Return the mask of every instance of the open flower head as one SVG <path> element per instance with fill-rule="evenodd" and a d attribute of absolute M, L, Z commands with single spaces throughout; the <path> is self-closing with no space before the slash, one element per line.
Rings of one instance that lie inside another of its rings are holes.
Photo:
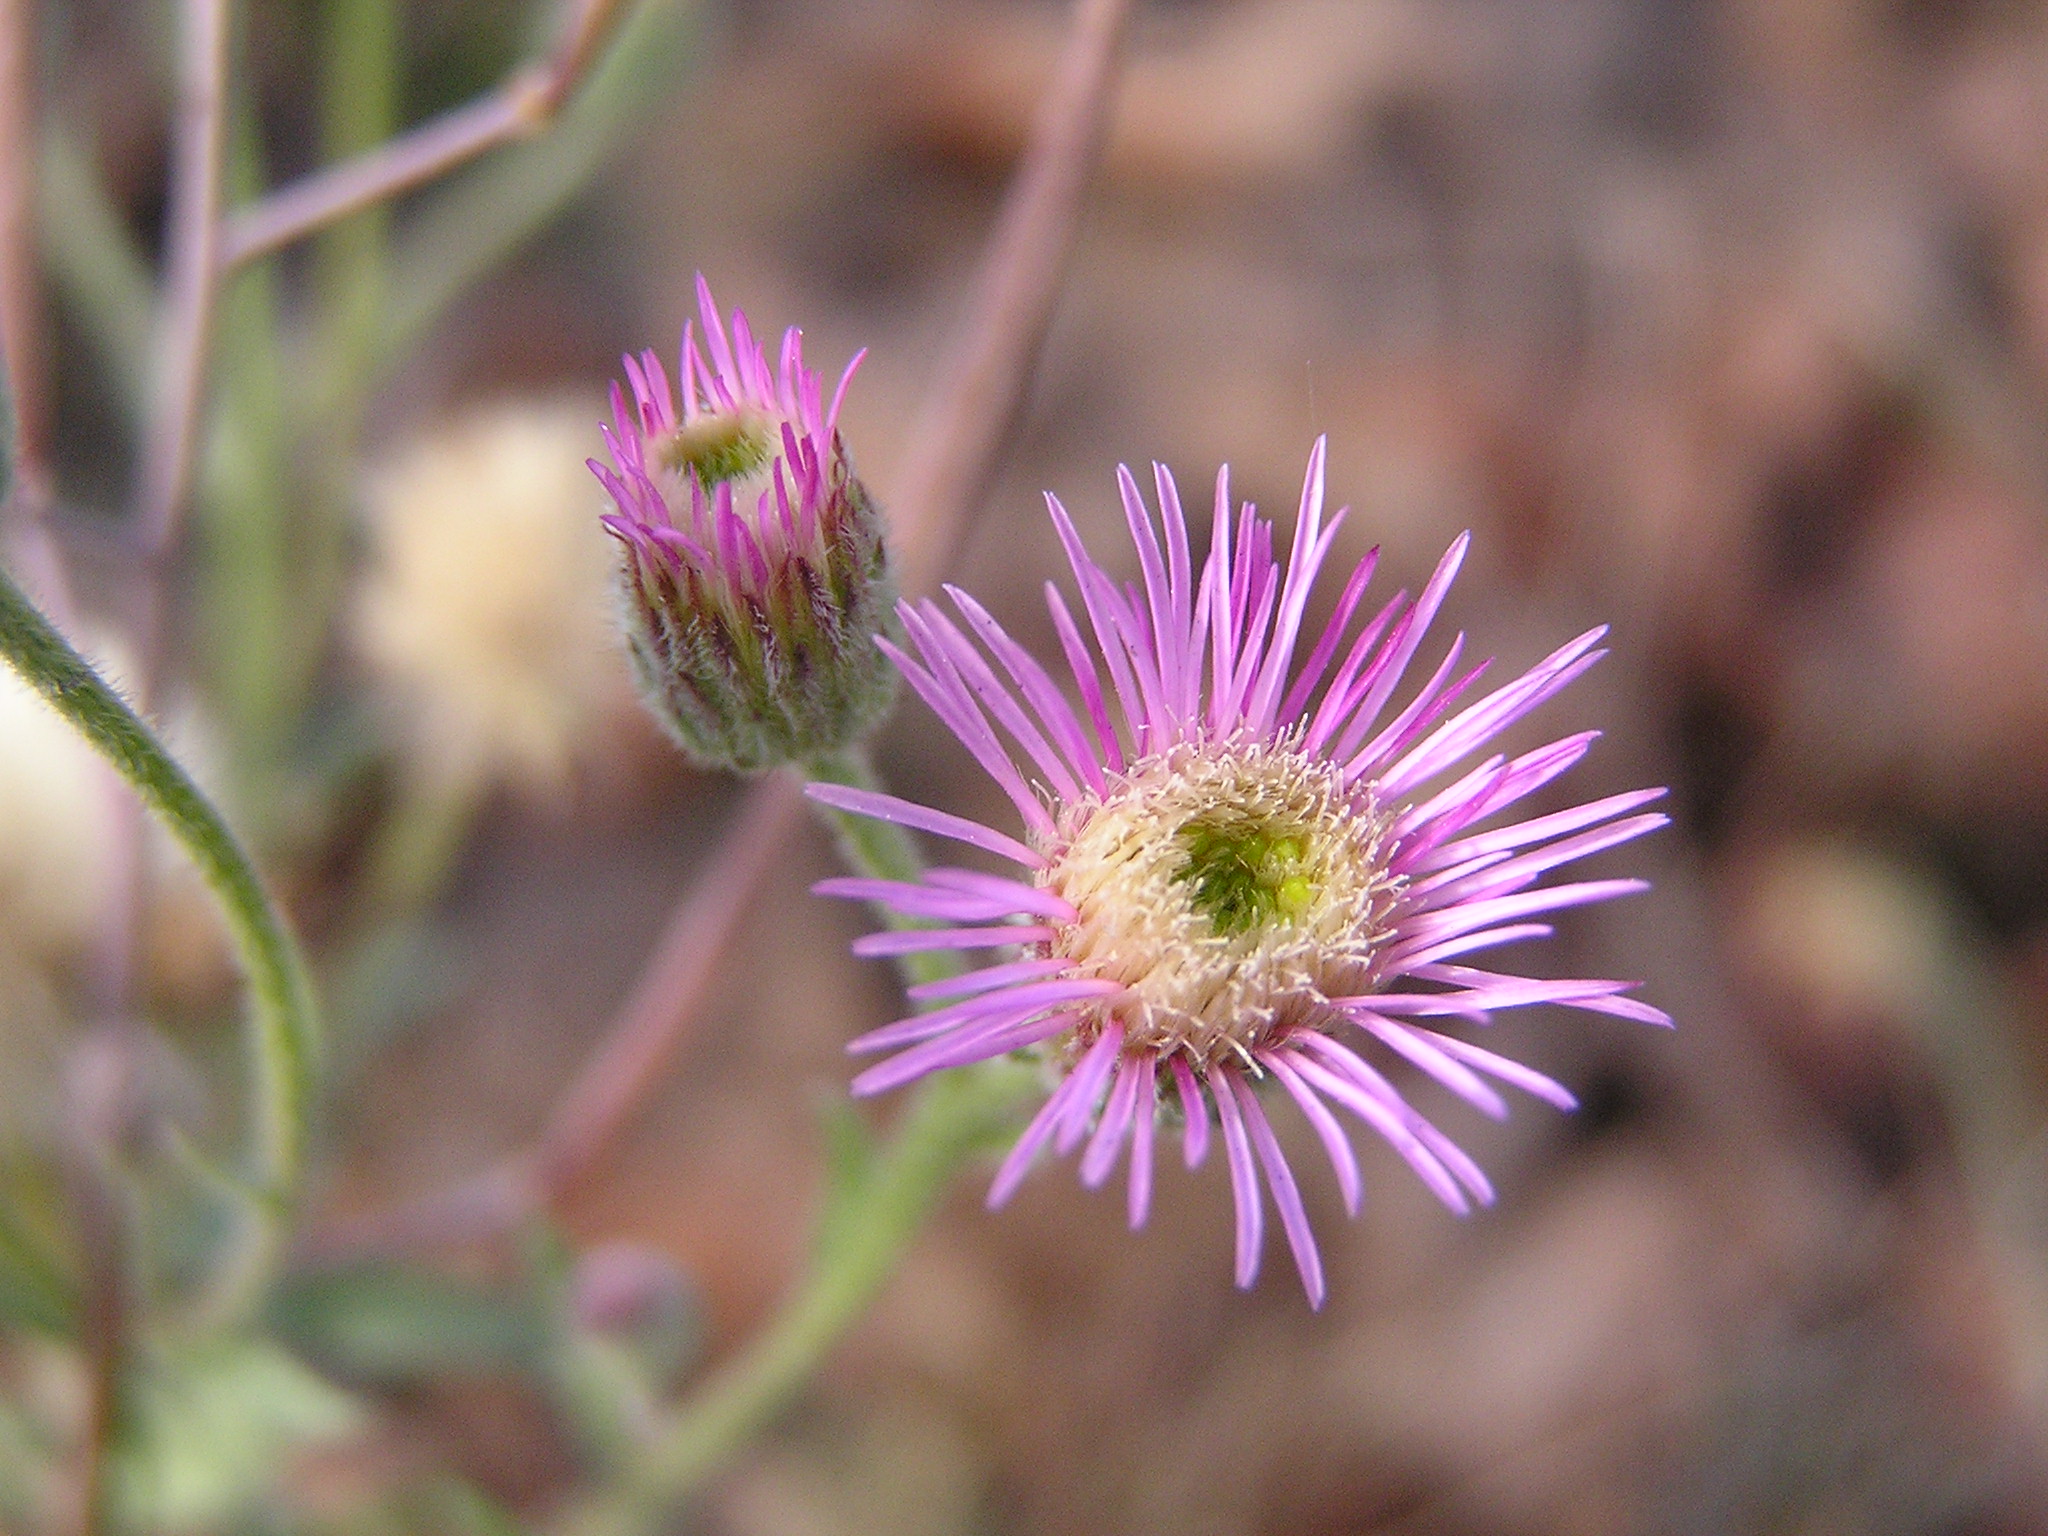
<path fill-rule="evenodd" d="M 1462 634 L 1418 687 L 1398 695 L 1467 549 L 1460 536 L 1416 599 L 1400 594 L 1354 629 L 1375 557 L 1354 567 L 1313 644 L 1302 634 L 1309 596 L 1345 513 L 1323 519 L 1325 444 L 1313 449 L 1289 558 L 1277 560 L 1273 526 L 1247 504 L 1233 518 L 1226 470 L 1218 476 L 1210 551 L 1198 574 L 1175 482 L 1156 465 L 1157 518 L 1127 470 L 1119 482 L 1143 583 L 1121 586 L 1090 556 L 1057 498 L 1047 500 L 1080 592 L 1080 621 L 1051 582 L 1046 596 L 1079 704 L 965 592 L 948 589 L 957 619 L 929 601 L 901 610 L 914 654 L 890 647 L 905 677 L 1016 804 L 1025 837 L 876 792 L 818 783 L 815 799 L 963 843 L 1019 865 L 1016 878 L 937 866 L 916 883 L 845 877 L 818 888 L 938 924 L 873 934 L 854 945 L 865 956 L 950 948 L 986 957 L 983 967 L 911 989 L 925 1010 L 856 1039 L 855 1052 L 892 1054 L 854 1079 L 855 1093 L 876 1094 L 934 1072 L 1021 1050 L 1039 1053 L 1058 1082 L 999 1170 L 988 1203 L 1004 1203 L 1044 1147 L 1079 1156 L 1082 1181 L 1098 1186 L 1127 1155 L 1129 1222 L 1143 1223 L 1152 1192 L 1155 1135 L 1175 1127 L 1190 1167 L 1220 1138 L 1235 1194 L 1238 1284 L 1257 1274 L 1267 1188 L 1313 1305 L 1326 1286 L 1298 1187 L 1267 1115 L 1273 1102 L 1291 1102 L 1323 1143 L 1348 1210 L 1359 1208 L 1362 1174 L 1340 1110 L 1387 1141 L 1446 1205 L 1461 1213 L 1494 1197 L 1484 1172 L 1406 1098 L 1386 1068 L 1406 1063 L 1492 1118 L 1508 1113 L 1497 1083 L 1571 1109 L 1564 1086 L 1467 1038 L 1501 1009 L 1550 1002 L 1648 1023 L 1670 1023 L 1616 980 L 1530 980 L 1473 964 L 1478 953 L 1548 933 L 1547 913 L 1643 889 L 1630 878 L 1539 884 L 1550 871 L 1661 826 L 1652 788 L 1507 822 L 1504 814 L 1578 762 L 1598 733 L 1576 733 L 1514 757 L 1486 751 L 1496 737 L 1595 664 L 1603 628 L 1582 634 L 1506 685 L 1474 697 L 1484 664 L 1461 671 Z"/>
<path fill-rule="evenodd" d="M 818 374 L 804 365 L 798 329 L 785 331 L 776 368 L 737 309 L 728 331 L 700 275 L 701 339 L 686 325 L 680 351 L 680 411 L 660 360 L 653 350 L 623 361 L 633 400 L 613 384 L 613 425 L 605 433 L 612 463 L 589 462 L 616 507 L 602 522 L 623 546 L 628 642 L 645 699 L 686 751 L 711 764 L 752 772 L 837 750 L 861 736 L 894 701 L 895 674 L 873 641 L 888 622 L 894 599 L 879 514 L 853 470 L 836 425 L 840 404 L 861 355 L 852 359 L 827 405 Z"/>

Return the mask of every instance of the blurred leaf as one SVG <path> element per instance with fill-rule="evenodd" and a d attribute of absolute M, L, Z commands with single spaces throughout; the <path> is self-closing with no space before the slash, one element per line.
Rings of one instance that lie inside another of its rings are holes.
<path fill-rule="evenodd" d="M 499 151 L 433 195 L 399 243 L 394 263 L 394 295 L 384 323 L 382 361 L 391 366 L 441 315 L 448 306 L 554 218 L 610 156 L 621 134 L 677 87 L 690 56 L 696 18 L 695 0 L 641 0 L 617 31 L 604 56 L 552 128 L 527 143 Z"/>
<path fill-rule="evenodd" d="M 78 1289 L 66 1271 L 53 1212 L 56 1206 L 46 1182 L 24 1157 L 13 1157 L 0 1164 L 0 1325 L 71 1338 L 78 1328 Z"/>
<path fill-rule="evenodd" d="M 198 515 L 200 550 L 194 609 L 208 695 L 226 726 L 243 803 L 266 808 L 278 802 L 271 776 L 283 741 L 296 725 L 300 692 L 293 681 L 306 672 L 325 626 L 294 580 L 295 550 L 304 522 L 317 515 L 292 475 L 296 401 L 280 339 L 281 310 L 276 262 L 261 259 L 230 277 L 219 298 L 215 345 L 217 378 L 199 472 Z M 231 109 L 223 178 L 231 198 L 251 197 L 265 179 L 259 131 L 250 103 L 242 98 Z"/>
<path fill-rule="evenodd" d="M 506 1510 L 471 1484 L 444 1479 L 422 1489 L 418 1497 L 420 1520 L 408 1529 L 416 1531 L 445 1532 L 450 1536 L 520 1536 L 520 1527 Z"/>
<path fill-rule="evenodd" d="M 504 1508 L 470 1484 L 447 1476 L 380 1491 L 372 1500 L 331 1519 L 295 1528 L 302 1536 L 522 1536 L 521 1527 Z"/>
<path fill-rule="evenodd" d="M 295 1278 L 283 1285 L 271 1308 L 273 1326 L 294 1348 L 345 1379 L 380 1384 L 400 1384 L 441 1372 L 500 1373 L 533 1371 L 549 1346 L 546 1324 L 523 1298 L 420 1271 L 380 1265 Z"/>
<path fill-rule="evenodd" d="M 150 272 L 120 214 L 108 196 L 90 156 L 63 124 L 46 119 L 40 126 L 37 221 L 43 255 L 58 288 L 74 312 L 119 401 L 137 427 L 143 422 L 153 349 L 151 317 L 154 287 Z"/>
<path fill-rule="evenodd" d="M 44 1378 L 30 1387 L 22 1384 L 23 1364 L 16 1358 L 8 1397 L 0 1397 L 0 1530 L 36 1530 L 47 1524 L 50 1503 L 60 1484 L 70 1450 L 69 1436 L 60 1425 L 61 1415 L 52 1413 L 50 1378 L 63 1372 L 52 1359 L 35 1362 L 26 1373 Z"/>
<path fill-rule="evenodd" d="M 129 1524 L 144 1529 L 201 1530 L 215 1528 L 252 1508 L 275 1482 L 282 1461 L 293 1452 L 343 1439 L 359 1431 L 368 1417 L 357 1401 L 268 1341 L 227 1339 L 160 1353 L 134 1375 L 127 1422 L 110 1466 L 117 1498 Z"/>
<path fill-rule="evenodd" d="M 399 44 L 399 9 L 394 0 L 328 0 L 324 17 L 322 100 L 322 159 L 330 165 L 376 147 L 396 130 Z M 390 205 L 380 202 L 336 223 L 318 242 L 316 264 L 321 350 L 331 356 L 373 353 L 380 317 Z M 329 362 L 358 374 L 363 369 Z"/>
<path fill-rule="evenodd" d="M 450 1005 L 474 977 L 475 957 L 430 921 L 406 917 L 378 925 L 365 934 L 345 940 L 327 962 L 324 989 L 329 1002 L 331 1053 L 328 1080 L 333 1091 L 343 1091 L 373 1062 L 379 1052 Z"/>

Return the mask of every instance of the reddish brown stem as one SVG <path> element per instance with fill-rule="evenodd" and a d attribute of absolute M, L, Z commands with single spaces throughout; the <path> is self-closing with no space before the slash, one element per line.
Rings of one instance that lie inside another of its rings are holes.
<path fill-rule="evenodd" d="M 1077 0 L 1071 28 L 1012 187 L 1004 203 L 964 319 L 920 411 L 892 506 L 902 542 L 905 589 L 925 591 L 948 569 L 963 523 L 978 505 L 1024 404 L 1073 247 L 1083 200 L 1105 134 L 1121 48 L 1131 9 L 1129 0 Z"/>
<path fill-rule="evenodd" d="M 920 424 L 901 494 L 897 553 L 911 591 L 927 588 L 947 566 L 961 524 L 978 500 L 1025 397 L 1073 245 L 1083 193 L 1098 157 L 1130 0 L 1077 0 L 1072 26 L 1032 137 L 992 235 L 972 302 L 918 418 Z M 621 1011 L 564 1095 L 534 1145 L 475 1180 L 313 1234 L 309 1255 L 325 1258 L 487 1237 L 563 1196 L 600 1158 L 672 1062 L 736 918 L 796 820 L 796 780 L 784 773 L 759 785 L 711 862 L 712 875 L 684 898 Z"/>
<path fill-rule="evenodd" d="M 146 560 L 159 565 L 174 542 L 192 474 L 215 307 L 229 24 L 227 0 L 185 0 L 180 55 L 180 86 L 171 175 L 166 311 L 158 387 L 142 447 L 137 489 L 138 542 Z"/>
<path fill-rule="evenodd" d="M 758 783 L 715 851 L 707 870 L 676 908 L 653 953 L 598 1048 L 549 1116 L 531 1160 L 540 1198 L 552 1203 L 568 1192 L 644 1102 L 668 1069 L 706 990 L 717 961 L 799 815 L 800 779 L 785 769 Z"/>
<path fill-rule="evenodd" d="M 302 1256 L 316 1261 L 486 1238 L 561 1199 L 594 1164 L 661 1082 L 688 1033 L 711 974 L 758 885 L 794 825 L 801 804 L 796 776 L 784 771 L 761 781 L 749 793 L 740 813 L 704 862 L 704 872 L 681 900 L 625 1001 L 606 1028 L 597 1048 L 553 1109 L 535 1143 L 477 1177 L 391 1208 L 340 1220 L 310 1235 Z"/>
<path fill-rule="evenodd" d="M 0 0 L 0 348 L 15 414 L 15 469 L 23 509 L 40 506 L 39 486 L 47 465 L 49 428 L 44 380 L 41 314 L 34 263 L 32 170 L 34 155 L 32 55 L 33 32 L 30 0 Z"/>
<path fill-rule="evenodd" d="M 622 0 L 577 0 L 556 47 L 546 60 L 522 67 L 493 90 L 365 153 L 303 177 L 228 216 L 216 257 L 224 272 L 298 241 L 355 212 L 432 181 L 493 148 L 533 134 L 549 124 L 589 70 L 603 40 L 623 10 Z"/>

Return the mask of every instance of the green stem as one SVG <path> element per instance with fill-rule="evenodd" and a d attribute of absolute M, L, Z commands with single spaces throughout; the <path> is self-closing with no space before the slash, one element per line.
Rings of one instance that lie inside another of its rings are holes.
<path fill-rule="evenodd" d="M 252 1178 L 274 1233 L 281 1231 L 299 1186 L 319 1032 L 307 972 L 295 941 L 227 824 L 139 718 L 73 649 L 4 572 L 0 572 L 0 654 L 115 767 L 187 851 L 218 899 L 252 992 L 250 1049 L 253 1063 Z"/>
<path fill-rule="evenodd" d="M 573 1509 L 560 1526 L 561 1536 L 642 1536 L 664 1528 L 667 1517 L 771 1420 L 811 1376 L 826 1352 L 861 1315 L 901 1258 L 960 1165 L 1002 1127 L 1037 1080 L 1035 1072 L 1013 1063 L 1001 1062 L 934 1076 L 919 1089 L 892 1142 L 849 1196 L 852 1207 L 834 1228 L 842 1236 L 820 1253 L 813 1272 L 775 1320 L 740 1356 L 712 1375 L 646 1445 L 619 1485 Z"/>
<path fill-rule="evenodd" d="M 810 1378 L 826 1353 L 858 1318 L 891 1275 L 962 1163 L 988 1145 L 1038 1084 L 1038 1073 L 1027 1065 L 1003 1059 L 936 1075 L 919 1086 L 888 1147 L 866 1160 L 835 1195 L 819 1227 L 823 1235 L 810 1272 L 773 1322 L 736 1358 L 705 1380 L 673 1416 L 649 1437 L 616 1485 L 571 1508 L 560 1525 L 561 1536 L 647 1536 L 770 1421 Z M 869 819 L 824 811 L 847 863 L 865 876 L 915 881 L 925 868 L 915 842 L 903 828 Z M 879 787 L 867 758 L 856 748 L 808 764 L 811 777 L 866 788 Z M 907 956 L 906 973 L 917 979 L 956 973 L 957 954 Z"/>
<path fill-rule="evenodd" d="M 867 876 L 912 882 L 920 878 L 926 865 L 911 833 L 900 825 L 831 808 L 813 802 L 813 808 L 834 834 L 839 853 L 848 866 Z M 815 758 L 806 766 L 809 778 L 877 792 L 884 789 L 863 746 L 854 746 Z M 897 964 L 909 985 L 958 975 L 962 968 L 960 957 L 955 951 L 935 951 L 901 956 Z M 877 906 L 877 916 L 893 927 L 926 926 Z"/>

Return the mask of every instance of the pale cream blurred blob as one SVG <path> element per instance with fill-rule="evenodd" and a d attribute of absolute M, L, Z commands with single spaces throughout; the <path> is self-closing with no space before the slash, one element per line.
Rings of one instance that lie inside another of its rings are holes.
<path fill-rule="evenodd" d="M 112 891 L 116 845 L 113 781 L 80 735 L 11 670 L 0 665 L 0 930 L 10 947 L 25 957 L 42 960 L 74 949 L 84 940 Z"/>
<path fill-rule="evenodd" d="M 606 503 L 584 462 L 599 445 L 594 410 L 588 403 L 517 401 L 476 409 L 432 436 L 403 448 L 371 474 L 366 491 L 370 566 L 355 598 L 351 629 L 357 651 L 373 673 L 397 745 L 411 770 L 440 783 L 475 790 L 501 784 L 544 799 L 560 793 L 596 737 L 595 728 L 629 696 L 613 635 L 612 549 L 597 520 Z"/>

